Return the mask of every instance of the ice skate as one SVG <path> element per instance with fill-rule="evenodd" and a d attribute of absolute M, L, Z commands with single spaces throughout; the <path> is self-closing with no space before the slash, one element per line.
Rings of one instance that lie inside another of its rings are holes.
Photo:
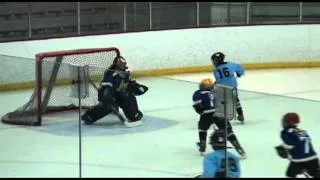
<path fill-rule="evenodd" d="M 234 149 L 238 152 L 242 159 L 246 159 L 247 157 L 247 156 L 244 150 L 242 149 L 244 148 L 238 147 L 240 148 L 236 148 Z"/>
<path fill-rule="evenodd" d="M 206 147 L 205 143 L 197 142 L 197 144 L 199 148 L 200 155 L 203 156 L 205 152 Z"/>
<path fill-rule="evenodd" d="M 242 115 L 238 115 L 237 117 L 237 121 L 238 119 L 243 125 L 244 123 L 244 116 Z"/>
<path fill-rule="evenodd" d="M 142 119 L 141 120 L 133 121 L 125 121 L 124 124 L 126 127 L 134 127 L 141 126 L 143 124 Z"/>

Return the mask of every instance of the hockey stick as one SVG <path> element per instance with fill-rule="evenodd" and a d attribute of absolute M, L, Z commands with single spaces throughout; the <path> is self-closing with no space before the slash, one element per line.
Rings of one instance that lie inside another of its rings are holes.
<path fill-rule="evenodd" d="M 120 121 L 124 124 L 126 120 L 123 116 L 124 115 L 120 114 L 121 113 L 117 110 L 116 109 L 113 105 L 111 105 L 111 109 L 114 114 L 120 119 Z"/>

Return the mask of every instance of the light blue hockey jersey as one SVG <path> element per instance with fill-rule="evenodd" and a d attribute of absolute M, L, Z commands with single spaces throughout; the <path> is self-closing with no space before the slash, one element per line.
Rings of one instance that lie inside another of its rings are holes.
<path fill-rule="evenodd" d="M 219 84 L 235 87 L 238 87 L 237 78 L 245 74 L 245 70 L 243 66 L 240 64 L 229 62 L 225 62 L 216 67 L 216 68 L 213 73 L 216 80 L 216 83 Z"/>
<path fill-rule="evenodd" d="M 210 153 L 205 156 L 203 162 L 203 174 L 199 177 L 204 178 L 223 178 L 225 174 L 225 151 L 224 149 L 222 150 L 217 150 Z M 231 178 L 240 178 L 241 174 L 240 162 L 240 158 L 232 153 L 227 151 L 228 167 L 227 166 L 228 172 L 228 177 Z"/>

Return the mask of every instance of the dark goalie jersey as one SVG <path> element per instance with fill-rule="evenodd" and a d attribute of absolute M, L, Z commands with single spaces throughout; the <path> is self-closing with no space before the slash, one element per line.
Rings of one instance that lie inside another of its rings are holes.
<path fill-rule="evenodd" d="M 147 90 L 148 92 L 148 87 L 138 83 L 134 80 L 133 81 L 131 75 L 130 71 L 121 72 L 117 71 L 112 71 L 108 70 L 104 73 L 104 77 L 100 85 L 101 89 L 102 89 L 108 86 L 112 88 L 113 95 L 114 94 L 115 94 L 120 97 L 128 95 L 128 93 L 132 93 L 133 95 L 138 96 L 144 94 Z M 101 90 L 100 93 L 102 92 Z"/>
<path fill-rule="evenodd" d="M 307 132 L 296 128 L 291 128 L 289 129 L 285 129 L 281 131 L 281 138 L 284 143 L 282 146 L 289 151 L 289 159 L 293 162 L 303 162 L 312 160 L 317 158 L 317 155 L 312 145 L 311 140 Z"/>
<path fill-rule="evenodd" d="M 193 107 L 197 113 L 201 115 L 203 114 L 214 113 L 216 109 L 215 106 L 216 101 L 214 93 L 212 91 L 198 90 L 194 92 L 193 97 Z"/>
<path fill-rule="evenodd" d="M 100 85 L 102 86 L 100 87 L 108 86 L 112 87 L 112 89 L 116 92 L 122 92 L 126 91 L 127 88 L 130 80 L 131 80 L 130 72 L 128 71 L 123 72 L 113 71 L 108 71 L 108 70 L 104 73 L 104 77 L 103 80 Z"/>

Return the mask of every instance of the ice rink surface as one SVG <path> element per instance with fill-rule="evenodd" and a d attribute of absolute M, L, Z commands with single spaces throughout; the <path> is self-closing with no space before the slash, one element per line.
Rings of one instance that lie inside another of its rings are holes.
<path fill-rule="evenodd" d="M 203 78 L 212 77 L 212 73 L 200 73 L 138 79 L 143 84 L 148 85 L 150 89 L 145 95 L 137 97 L 140 107 L 145 116 L 143 126 L 132 128 L 124 128 L 115 117 L 109 116 L 99 121 L 92 126 L 82 125 L 81 150 L 82 163 L 81 170 L 82 177 L 194 177 L 202 172 L 202 156 L 200 156 L 196 145 L 198 138 L 197 126 L 198 116 L 192 108 L 192 94 L 197 89 L 199 81 Z M 288 161 L 279 158 L 273 147 L 281 143 L 279 133 L 281 129 L 280 124 L 280 118 L 284 113 L 294 111 L 299 113 L 302 119 L 301 128 L 306 129 L 311 136 L 316 151 L 320 152 L 320 140 L 319 127 L 320 117 L 317 113 L 320 107 L 320 69 L 292 69 L 248 71 L 239 81 L 239 95 L 244 110 L 246 121 L 244 125 L 238 124 L 234 119 L 232 122 L 234 131 L 248 155 L 247 159 L 241 161 L 242 171 L 242 177 L 284 177 Z M 79 177 L 79 140 L 78 113 L 61 113 L 48 116 L 45 124 L 40 127 L 15 126 L 0 123 L 0 177 Z M 1 103 L 0 116 L 19 107 L 28 101 L 31 95 L 31 90 L 7 92 L 1 93 L 0 98 Z M 208 145 L 207 152 L 212 151 Z"/>

